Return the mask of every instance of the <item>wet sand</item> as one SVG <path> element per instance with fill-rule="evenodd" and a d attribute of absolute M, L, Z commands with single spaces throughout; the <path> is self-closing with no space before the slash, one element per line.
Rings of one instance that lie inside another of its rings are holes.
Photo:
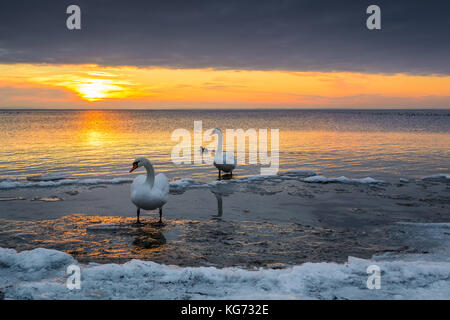
<path fill-rule="evenodd" d="M 135 225 L 135 209 L 129 199 L 129 184 L 90 187 L 70 186 L 55 188 L 20 189 L 20 199 L 14 200 L 19 190 L 1 191 L 0 196 L 9 201 L 0 201 L 0 247 L 14 248 L 19 251 L 41 247 L 55 249 L 69 253 L 80 262 L 124 262 L 134 258 L 182 266 L 214 266 L 218 267 L 241 266 L 246 268 L 261 267 L 281 267 L 310 262 L 345 262 L 349 256 L 369 258 L 373 255 L 388 252 L 405 252 L 415 249 L 392 229 L 396 222 L 448 222 L 450 211 L 450 185 L 448 181 L 422 180 L 393 183 L 310 183 L 303 181 L 304 177 L 287 175 L 268 179 L 231 180 L 220 183 L 172 189 L 163 216 L 165 225 L 156 224 L 157 212 L 144 213 L 142 226 Z"/>

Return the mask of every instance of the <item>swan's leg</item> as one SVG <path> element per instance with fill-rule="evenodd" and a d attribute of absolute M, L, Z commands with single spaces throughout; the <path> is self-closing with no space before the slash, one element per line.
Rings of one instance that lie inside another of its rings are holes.
<path fill-rule="evenodd" d="M 159 212 L 160 218 L 159 223 L 162 224 L 162 207 L 159 208 Z"/>
<path fill-rule="evenodd" d="M 221 179 L 221 171 L 219 168 L 218 173 L 218 178 Z"/>
<path fill-rule="evenodd" d="M 137 211 L 137 224 L 140 224 L 140 219 L 139 221 L 140 213 L 140 209 L 138 206 Z"/>

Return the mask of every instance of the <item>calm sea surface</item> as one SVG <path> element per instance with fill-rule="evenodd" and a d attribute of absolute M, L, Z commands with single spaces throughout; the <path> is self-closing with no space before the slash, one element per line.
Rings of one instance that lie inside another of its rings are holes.
<path fill-rule="evenodd" d="M 193 110 L 185 111 L 29 111 L 2 110 L 0 114 L 0 178 L 23 179 L 30 175 L 66 172 L 80 178 L 93 178 L 132 177 L 128 172 L 135 157 L 146 156 L 154 163 L 156 170 L 166 172 L 170 178 L 190 178 L 209 180 L 216 177 L 217 171 L 210 165 L 174 165 L 171 160 L 171 150 L 178 142 L 170 140 L 174 129 L 183 128 L 193 132 L 194 121 L 202 120 L 204 130 L 216 127 L 234 129 L 279 129 L 279 159 L 281 171 L 302 168 L 311 169 L 321 174 L 331 177 L 344 175 L 350 178 L 371 177 L 393 181 L 399 177 L 412 178 L 449 172 L 450 154 L 450 111 L 327 111 L 285 110 L 252 111 L 244 110 L 214 111 Z M 239 165 L 236 176 L 259 174 L 259 167 L 254 165 Z"/>

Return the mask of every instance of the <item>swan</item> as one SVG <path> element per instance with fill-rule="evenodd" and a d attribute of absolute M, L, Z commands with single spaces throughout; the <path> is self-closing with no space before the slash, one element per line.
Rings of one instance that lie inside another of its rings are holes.
<path fill-rule="evenodd" d="M 232 172 L 236 167 L 236 161 L 234 157 L 233 153 L 223 153 L 223 137 L 222 132 L 219 128 L 215 128 L 212 132 L 212 134 L 217 134 L 218 136 L 218 144 L 215 155 L 214 160 L 214 165 L 219 171 L 219 180 L 221 177 L 221 171 L 227 172 L 232 174 Z"/>
<path fill-rule="evenodd" d="M 148 210 L 159 208 L 160 219 L 158 223 L 162 224 L 162 207 L 168 201 L 169 185 L 167 177 L 162 173 L 160 173 L 155 176 L 155 172 L 151 163 L 147 158 L 139 157 L 133 163 L 130 173 L 136 169 L 143 166 L 147 171 L 147 175 L 140 175 L 135 178 L 131 186 L 131 202 L 137 206 L 137 224 L 140 224 L 139 218 L 141 209 Z"/>

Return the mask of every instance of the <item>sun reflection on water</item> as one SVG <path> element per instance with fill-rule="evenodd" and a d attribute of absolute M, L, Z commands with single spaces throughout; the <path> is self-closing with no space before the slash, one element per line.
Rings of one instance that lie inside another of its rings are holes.
<path fill-rule="evenodd" d="M 85 110 L 81 111 L 48 111 L 9 113 L 4 112 L 0 118 L 0 139 L 2 146 L 0 153 L 0 178 L 25 178 L 30 175 L 64 171 L 82 177 L 109 177 L 128 176 L 129 165 L 137 156 L 145 156 L 151 159 L 159 172 L 164 171 L 175 177 L 215 177 L 215 172 L 205 165 L 174 165 L 170 159 L 172 148 L 179 142 L 171 141 L 172 131 L 178 128 L 186 128 L 193 134 L 193 121 L 202 119 L 204 130 L 215 127 L 230 128 L 280 128 L 280 164 L 282 171 L 294 168 L 308 168 L 326 175 L 358 177 L 370 176 L 384 180 L 383 174 L 397 173 L 407 177 L 434 174 L 448 167 L 449 151 L 448 132 L 442 132 L 424 132 L 409 129 L 411 118 L 403 117 L 408 121 L 402 130 L 384 129 L 382 121 L 386 116 L 360 116 L 358 122 L 339 119 L 338 115 L 314 114 L 307 116 L 300 112 L 287 117 L 282 114 L 270 121 L 255 112 L 241 115 L 230 112 L 204 112 L 200 114 L 193 111 L 134 111 Z M 241 164 L 235 174 L 242 175 L 257 174 L 260 169 Z M 431 116 L 427 121 L 435 123 L 441 118 Z"/>

